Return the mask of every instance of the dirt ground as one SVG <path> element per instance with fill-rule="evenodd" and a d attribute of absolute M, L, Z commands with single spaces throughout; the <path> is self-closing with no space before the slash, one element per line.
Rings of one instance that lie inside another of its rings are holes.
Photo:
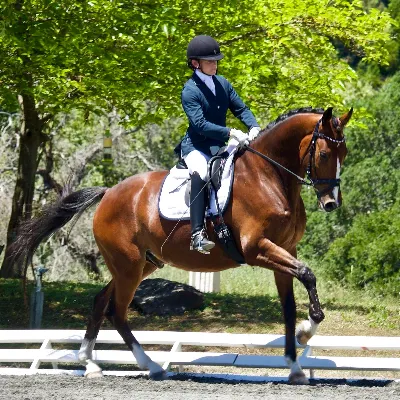
<path fill-rule="evenodd" d="M 186 379 L 176 376 L 167 380 L 155 382 L 144 378 L 121 377 L 107 376 L 101 379 L 95 379 L 89 380 L 82 377 L 72 376 L 51 376 L 34 375 L 30 376 L 0 376 L 0 400 L 27 400 L 50 399 L 54 400 L 63 399 L 73 400 L 77 399 L 94 400 L 127 400 L 138 399 L 142 400 L 159 399 L 163 400 L 170 399 L 176 400 L 191 399 L 197 400 L 214 399 L 224 400 L 249 399 L 286 400 L 290 398 L 303 400 L 307 399 L 320 400 L 393 400 L 400 399 L 400 382 L 363 380 L 354 382 L 339 380 L 312 381 L 309 386 L 293 386 L 281 383 L 262 383 L 228 382 L 215 379 L 194 378 Z"/>

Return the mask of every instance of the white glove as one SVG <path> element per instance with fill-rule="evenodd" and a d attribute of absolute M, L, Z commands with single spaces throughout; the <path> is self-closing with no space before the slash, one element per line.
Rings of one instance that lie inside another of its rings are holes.
<path fill-rule="evenodd" d="M 249 136 L 249 140 L 251 141 L 255 139 L 258 135 L 260 131 L 260 127 L 252 127 L 249 132 L 248 134 Z"/>
<path fill-rule="evenodd" d="M 228 143 L 228 145 L 242 146 L 250 144 L 249 143 L 249 138 L 248 134 L 236 129 L 231 129 L 230 132 L 230 137 Z"/>

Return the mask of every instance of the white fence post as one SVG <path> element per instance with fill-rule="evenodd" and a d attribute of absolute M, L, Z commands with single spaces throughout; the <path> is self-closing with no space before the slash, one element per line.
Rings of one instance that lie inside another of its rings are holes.
<path fill-rule="evenodd" d="M 193 286 L 198 290 L 204 293 L 219 292 L 220 290 L 220 272 L 189 272 L 189 285 Z"/>

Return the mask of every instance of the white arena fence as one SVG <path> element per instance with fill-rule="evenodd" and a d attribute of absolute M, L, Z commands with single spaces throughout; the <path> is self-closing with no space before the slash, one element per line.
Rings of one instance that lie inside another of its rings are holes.
<path fill-rule="evenodd" d="M 284 336 L 267 334 L 239 334 L 217 333 L 159 331 L 132 331 L 136 338 L 142 345 L 158 345 L 171 346 L 168 351 L 145 351 L 149 356 L 167 370 L 176 365 L 180 371 L 182 366 L 210 366 L 252 368 L 288 369 L 284 356 L 268 355 L 248 355 L 237 352 L 223 352 L 189 351 L 192 346 L 205 348 L 209 347 L 236 348 L 281 348 L 283 354 Z M 72 369 L 74 364 L 78 366 L 78 350 L 86 331 L 82 330 L 0 330 L 0 375 L 63 374 L 83 375 L 83 369 Z M 299 361 L 303 369 L 310 371 L 310 376 L 314 377 L 314 370 L 396 371 L 400 371 L 400 357 L 370 357 L 366 352 L 376 350 L 384 350 L 392 352 L 400 352 L 400 337 L 340 336 L 323 336 L 315 335 L 306 346 L 298 346 L 302 351 L 299 357 Z M 129 350 L 93 350 L 93 357 L 99 364 L 120 364 L 118 371 L 104 371 L 105 375 L 138 375 L 146 373 L 129 370 L 128 364 L 136 364 L 135 358 Z M 110 345 L 123 344 L 123 340 L 116 330 L 101 330 L 96 343 Z M 328 350 L 357 351 L 363 353 L 364 357 L 338 357 L 314 356 L 313 350 Z M 47 367 L 43 368 L 42 363 L 46 363 Z M 25 367 L 20 367 L 24 363 Z"/>

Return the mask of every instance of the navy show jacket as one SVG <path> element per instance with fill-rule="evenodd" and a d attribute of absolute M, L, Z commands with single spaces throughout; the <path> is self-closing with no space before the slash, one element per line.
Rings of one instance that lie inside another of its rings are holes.
<path fill-rule="evenodd" d="M 214 155 L 220 147 L 224 146 L 229 137 L 230 128 L 226 127 L 226 117 L 228 109 L 249 129 L 258 125 L 254 116 L 236 92 L 230 83 L 221 75 L 216 75 L 212 76 L 215 85 L 216 95 L 214 95 L 201 79 L 194 73 L 192 77 L 186 82 L 182 91 L 181 98 L 183 108 L 189 120 L 189 126 L 184 137 L 175 150 L 178 155 L 184 157 L 195 149 L 201 151 L 210 156 Z"/>

